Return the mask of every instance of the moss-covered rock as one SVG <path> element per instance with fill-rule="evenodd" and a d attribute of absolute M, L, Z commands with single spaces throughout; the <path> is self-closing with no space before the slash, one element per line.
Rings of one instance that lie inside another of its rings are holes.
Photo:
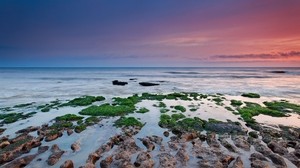
<path fill-rule="evenodd" d="M 85 106 L 90 105 L 95 102 L 97 101 L 101 101 L 105 100 L 105 97 L 101 96 L 84 96 L 82 97 L 76 98 L 72 100 L 69 101 L 69 102 L 59 105 L 62 106 Z"/>
<path fill-rule="evenodd" d="M 143 125 L 142 123 L 135 118 L 133 117 L 122 117 L 115 122 L 115 126 L 119 127 L 128 126 L 135 126 L 142 127 Z"/>
<path fill-rule="evenodd" d="M 186 108 L 180 105 L 176 105 L 175 107 L 174 105 L 174 109 L 178 110 L 182 112 L 186 112 Z"/>
<path fill-rule="evenodd" d="M 52 101 L 48 104 L 49 103 L 42 105 L 38 106 L 37 109 L 40 110 L 42 111 L 40 112 L 48 112 L 52 109 L 58 109 L 59 105 L 61 104 L 59 100 L 54 100 L 56 101 Z"/>
<path fill-rule="evenodd" d="M 264 102 L 264 106 L 265 105 L 270 109 L 283 112 L 290 112 L 292 111 L 300 114 L 300 105 L 295 104 L 287 102 L 288 101 L 274 101 L 272 102 Z"/>
<path fill-rule="evenodd" d="M 74 115 L 76 114 L 67 114 L 62 116 L 56 117 L 57 122 L 58 121 L 77 121 L 82 119 L 85 117 Z"/>
<path fill-rule="evenodd" d="M 3 120 L 2 123 L 8 124 L 13 123 L 19 120 L 26 119 L 31 117 L 35 114 L 37 113 L 35 112 L 31 112 L 29 113 L 8 113 L 0 114 L 0 121 L 1 119 Z"/>
<path fill-rule="evenodd" d="M 146 113 L 150 111 L 150 110 L 144 107 L 141 108 L 135 112 L 139 113 Z"/>
<path fill-rule="evenodd" d="M 240 106 L 244 103 L 242 101 L 236 100 L 231 100 L 231 105 L 234 106 Z"/>
<path fill-rule="evenodd" d="M 118 116 L 123 115 L 134 112 L 136 110 L 135 106 L 131 105 L 132 104 L 126 105 L 117 105 L 103 104 L 99 106 L 94 105 L 84 109 L 78 113 L 82 115 L 100 116 Z"/>
<path fill-rule="evenodd" d="M 30 106 L 34 104 L 34 102 L 32 102 L 30 103 L 19 104 L 14 106 L 12 107 L 14 108 L 22 108 Z"/>
<path fill-rule="evenodd" d="M 244 93 L 240 96 L 251 98 L 260 98 L 260 95 L 256 93 Z"/>

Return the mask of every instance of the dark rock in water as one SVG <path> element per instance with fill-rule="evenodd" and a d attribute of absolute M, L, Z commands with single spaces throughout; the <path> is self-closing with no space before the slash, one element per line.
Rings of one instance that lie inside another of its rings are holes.
<path fill-rule="evenodd" d="M 272 161 L 273 163 L 282 167 L 287 167 L 287 166 L 283 158 L 276 154 L 273 153 L 269 155 L 269 157 Z"/>
<path fill-rule="evenodd" d="M 128 84 L 128 82 L 124 82 L 116 80 L 112 81 L 113 86 L 114 85 L 117 85 L 124 86 Z"/>
<path fill-rule="evenodd" d="M 263 161 L 267 161 L 267 160 L 264 155 L 263 155 L 259 153 L 253 153 L 250 155 L 250 159 L 248 160 L 252 161 L 259 160 Z"/>
<path fill-rule="evenodd" d="M 40 154 L 46 152 L 49 148 L 49 146 L 40 146 L 38 149 L 38 154 Z"/>
<path fill-rule="evenodd" d="M 71 146 L 71 150 L 72 148 L 73 152 L 79 151 L 80 149 L 80 144 L 77 142 L 73 143 Z"/>
<path fill-rule="evenodd" d="M 275 71 L 271 71 L 271 73 L 286 73 L 286 71 L 282 71 L 279 70 Z"/>
<path fill-rule="evenodd" d="M 74 164 L 73 164 L 72 160 L 67 160 L 59 167 L 62 168 L 74 168 Z"/>
<path fill-rule="evenodd" d="M 258 160 L 254 160 L 256 161 L 252 161 L 251 164 L 251 168 L 270 168 L 268 164 L 265 162 Z"/>
<path fill-rule="evenodd" d="M 168 131 L 164 131 L 163 134 L 166 138 L 167 137 L 169 136 L 169 132 Z"/>
<path fill-rule="evenodd" d="M 283 155 L 288 153 L 288 149 L 287 151 L 286 147 L 282 146 L 282 144 L 277 143 L 273 141 L 271 141 L 268 145 L 268 147 L 275 153 L 279 153 L 277 154 Z"/>
<path fill-rule="evenodd" d="M 131 78 L 128 80 L 137 80 L 137 78 Z"/>
<path fill-rule="evenodd" d="M 250 145 L 244 136 L 233 136 L 231 137 L 236 147 L 243 149 L 247 151 L 250 151 Z"/>
<path fill-rule="evenodd" d="M 214 133 L 211 133 L 207 134 L 207 140 L 206 138 L 207 144 L 211 147 L 220 148 L 220 144 L 217 142 L 216 138 L 216 134 Z"/>
<path fill-rule="evenodd" d="M 156 83 L 144 82 L 140 82 L 138 83 L 142 86 L 153 86 L 160 85 Z"/>
<path fill-rule="evenodd" d="M 158 155 L 159 159 L 159 165 L 160 163 L 159 167 L 168 168 L 172 168 L 176 167 L 177 161 L 177 159 L 175 157 L 168 153 L 162 153 Z"/>

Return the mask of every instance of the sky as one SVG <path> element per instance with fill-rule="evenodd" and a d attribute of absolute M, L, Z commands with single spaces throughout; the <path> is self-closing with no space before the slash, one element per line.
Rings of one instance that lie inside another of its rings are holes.
<path fill-rule="evenodd" d="M 97 0 L 0 0 L 0 67 L 173 67 L 183 66 L 198 67 L 250 67 L 254 66 L 263 67 L 300 67 L 300 0 L 251 0 L 247 1 L 233 0 Z"/>

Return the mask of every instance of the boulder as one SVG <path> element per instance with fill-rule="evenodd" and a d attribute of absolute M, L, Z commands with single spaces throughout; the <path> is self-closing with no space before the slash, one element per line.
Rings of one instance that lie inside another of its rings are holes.
<path fill-rule="evenodd" d="M 111 82 L 113 83 L 111 84 L 115 85 L 124 86 L 128 84 L 128 82 L 124 82 L 116 80 L 115 80 Z"/>
<path fill-rule="evenodd" d="M 268 145 L 268 147 L 275 153 L 279 153 L 277 154 L 283 155 L 288 153 L 288 149 L 287 151 L 286 147 L 283 147 L 282 144 L 276 143 L 275 141 L 271 141 Z"/>
<path fill-rule="evenodd" d="M 72 148 L 73 152 L 75 152 L 79 150 L 80 150 L 80 144 L 77 142 L 73 143 L 71 146 L 71 150 Z"/>
<path fill-rule="evenodd" d="M 243 161 L 242 161 L 240 156 L 239 155 L 233 163 L 232 168 L 243 168 L 244 166 L 243 165 Z"/>
<path fill-rule="evenodd" d="M 63 154 L 65 152 L 63 151 L 55 144 L 51 147 L 51 150 L 52 154 L 48 157 L 47 161 L 46 161 L 48 165 L 52 166 L 56 164 L 59 160 Z"/>
<path fill-rule="evenodd" d="M 154 167 L 154 163 L 155 164 L 153 159 L 152 158 L 151 154 L 148 152 L 142 152 L 140 153 L 139 153 L 135 162 L 134 163 L 135 166 L 138 167 L 146 168 L 150 168 Z"/>
<path fill-rule="evenodd" d="M 74 168 L 74 165 L 72 160 L 67 160 L 59 167 L 62 168 Z"/>
<path fill-rule="evenodd" d="M 140 82 L 138 83 L 142 86 L 155 86 L 160 85 L 160 84 L 148 82 Z"/>
<path fill-rule="evenodd" d="M 190 159 L 188 154 L 184 148 L 180 148 L 176 154 L 175 156 L 179 162 L 180 161 L 183 165 L 186 165 L 189 160 Z"/>
<path fill-rule="evenodd" d="M 113 157 L 111 156 L 109 156 L 107 157 L 100 162 L 100 167 L 103 168 L 109 168 L 113 160 Z"/>
<path fill-rule="evenodd" d="M 250 144 L 249 144 L 244 136 L 232 136 L 232 139 L 236 147 L 237 146 L 239 148 L 243 149 L 247 151 L 250 151 Z"/>

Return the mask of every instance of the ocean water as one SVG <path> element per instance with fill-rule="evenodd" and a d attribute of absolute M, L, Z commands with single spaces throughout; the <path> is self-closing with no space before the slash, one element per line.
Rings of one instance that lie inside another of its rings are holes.
<path fill-rule="evenodd" d="M 219 93 L 233 95 L 238 95 L 244 92 L 255 92 L 267 97 L 273 97 L 288 98 L 300 102 L 300 68 L 0 68 L 0 106 L 7 106 L 29 102 L 46 102 L 58 99 L 63 100 L 85 95 L 102 95 L 106 97 L 123 96 L 146 92 L 158 93 L 179 92 Z M 159 86 L 147 87 L 140 86 L 137 82 L 152 82 L 159 83 Z M 125 86 L 112 86 L 112 80 L 127 81 L 129 84 Z M 274 71 L 285 71 L 285 73 L 274 73 Z M 134 77 L 138 80 L 129 80 Z"/>

